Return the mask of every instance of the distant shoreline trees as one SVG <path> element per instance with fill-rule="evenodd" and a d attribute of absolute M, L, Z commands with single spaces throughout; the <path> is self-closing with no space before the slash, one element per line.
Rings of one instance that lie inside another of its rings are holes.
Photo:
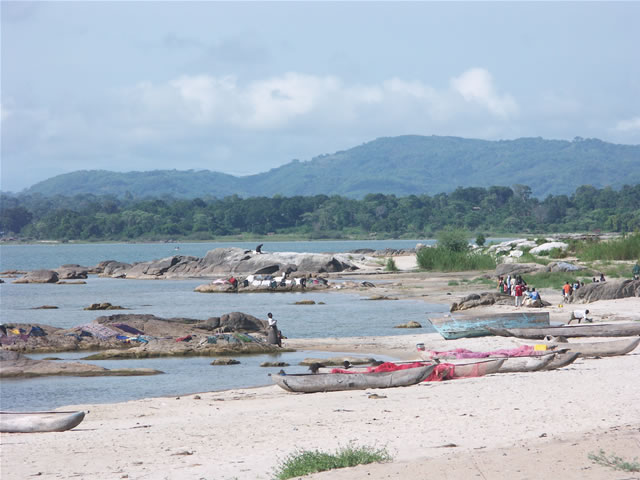
<path fill-rule="evenodd" d="M 550 233 L 592 231 L 631 232 L 640 229 L 640 185 L 626 186 L 617 191 L 610 188 L 579 187 L 572 195 L 550 195 L 543 199 L 531 198 L 529 187 L 518 185 L 512 188 L 500 186 L 459 188 L 449 194 L 396 196 L 370 193 L 360 200 L 337 196 L 320 195 L 285 197 L 280 196 L 243 198 L 234 195 L 221 199 L 212 198 L 178 199 L 167 197 L 138 199 L 86 194 L 47 197 L 40 195 L 1 195 L 0 228 L 2 235 L 33 239 L 98 241 L 178 239 L 203 240 L 243 234 L 262 236 L 273 233 L 311 239 L 365 237 L 375 232 L 378 237 L 432 237 L 446 227 L 480 233 Z"/>

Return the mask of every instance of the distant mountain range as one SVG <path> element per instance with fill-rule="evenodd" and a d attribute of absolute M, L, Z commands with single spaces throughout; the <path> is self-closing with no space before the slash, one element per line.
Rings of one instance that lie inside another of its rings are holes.
<path fill-rule="evenodd" d="M 223 197 L 235 194 L 244 197 L 281 195 L 286 196 L 324 194 L 360 198 L 369 193 L 395 194 L 401 196 L 450 192 L 459 187 L 476 187 L 528 185 L 535 196 L 569 194 L 582 185 L 592 185 L 598 188 L 609 186 L 616 188 L 640 183 L 640 145 L 622 145 L 607 143 L 600 140 L 576 138 L 572 141 L 550 140 L 539 138 L 493 141 L 437 136 L 402 136 L 381 138 L 347 150 L 320 156 L 305 162 L 296 160 L 267 172 L 249 176 L 239 177 L 211 171 L 196 171 L 160 170 L 145 172 L 78 171 L 57 176 L 35 184 L 23 193 L 40 193 L 46 196 L 83 193 L 124 195 L 128 192 L 136 197 L 171 195 L 175 197 L 190 198 L 211 196 Z"/>

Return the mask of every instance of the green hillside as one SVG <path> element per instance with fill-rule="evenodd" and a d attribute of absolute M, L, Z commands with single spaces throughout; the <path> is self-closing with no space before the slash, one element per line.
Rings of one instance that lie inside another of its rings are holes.
<path fill-rule="evenodd" d="M 550 194 L 569 194 L 582 185 L 592 185 L 598 188 L 609 186 L 616 188 L 640 183 L 640 145 L 617 145 L 594 139 L 577 138 L 573 141 L 547 140 L 540 138 L 523 138 L 515 140 L 490 141 L 438 136 L 403 136 L 381 138 L 347 150 L 320 156 L 306 162 L 295 161 L 261 174 L 239 177 L 208 171 L 162 171 L 121 173 L 101 171 L 82 171 L 58 176 L 34 185 L 25 193 L 41 193 L 45 195 L 81 193 L 124 195 L 128 191 L 135 197 L 170 195 L 183 198 L 214 196 L 219 198 L 233 194 L 241 196 L 306 195 L 325 194 L 361 198 L 368 193 L 382 193 L 403 196 L 414 194 L 434 194 L 453 191 L 458 187 L 524 184 L 530 186 L 534 195 L 542 198 Z"/>

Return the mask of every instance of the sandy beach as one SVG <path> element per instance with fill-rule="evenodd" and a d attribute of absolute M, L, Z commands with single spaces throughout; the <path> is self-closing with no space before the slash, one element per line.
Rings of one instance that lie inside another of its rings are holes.
<path fill-rule="evenodd" d="M 60 410 L 88 410 L 85 421 L 69 432 L 36 434 L 1 434 L 1 478 L 6 479 L 42 478 L 119 479 L 270 479 L 281 460 L 299 450 L 319 449 L 328 452 L 345 445 L 385 447 L 394 461 L 311 475 L 315 479 L 403 478 L 436 479 L 530 479 L 551 476 L 567 479 L 640 479 L 640 473 L 621 472 L 593 463 L 587 456 L 601 450 L 630 460 L 640 456 L 640 348 L 628 355 L 596 359 L 580 359 L 568 367 L 548 372 L 501 374 L 383 390 L 304 394 L 291 394 L 275 386 L 98 405 L 73 405 Z M 523 341 L 511 338 L 489 337 L 451 341 L 416 330 L 416 334 L 404 336 L 307 339 L 287 339 L 284 346 L 301 349 L 382 354 L 405 360 L 417 358 L 415 344 L 422 341 L 429 349 L 467 348 L 481 350 L 519 346 Z M 475 285 L 448 286 L 448 279 L 478 277 L 478 273 L 451 275 L 410 272 L 369 277 L 382 281 L 376 293 L 437 303 L 449 303 L 473 291 L 487 291 L 487 287 Z M 588 305 L 596 321 L 637 320 L 640 316 L 640 298 L 595 302 Z M 561 306 L 559 293 L 542 290 L 542 296 L 553 304 L 548 310 L 553 321 L 566 321 L 572 306 Z M 478 313 L 509 311 L 510 305 L 478 308 Z"/>

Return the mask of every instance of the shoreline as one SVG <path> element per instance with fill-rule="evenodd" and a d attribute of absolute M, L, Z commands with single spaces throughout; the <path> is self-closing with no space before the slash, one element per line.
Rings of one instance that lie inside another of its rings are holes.
<path fill-rule="evenodd" d="M 48 479 L 72 476 L 101 479 L 122 478 L 166 478 L 269 479 L 279 460 L 300 449 L 332 451 L 349 443 L 387 448 L 394 458 L 390 464 L 360 466 L 350 469 L 313 475 L 307 478 L 407 478 L 407 471 L 429 471 L 429 479 L 465 478 L 477 463 L 481 472 L 494 472 L 485 478 L 533 478 L 538 462 L 557 456 L 555 445 L 561 443 L 576 456 L 553 462 L 564 478 L 628 478 L 591 463 L 580 451 L 598 452 L 596 446 L 632 460 L 640 441 L 640 368 L 640 352 L 623 356 L 580 360 L 576 364 L 557 371 L 503 374 L 441 382 L 431 382 L 403 388 L 309 394 L 291 394 L 274 385 L 167 397 L 148 398 L 121 403 L 67 406 L 63 408 L 90 411 L 83 423 L 70 432 L 39 434 L 2 434 L 2 469 L 8 480 L 36 476 Z M 424 340 L 424 335 L 395 337 L 361 337 L 376 344 L 375 350 L 406 351 L 407 346 Z M 446 342 L 452 349 L 505 344 L 501 337 L 482 337 Z M 323 348 L 324 338 L 307 341 Z M 601 441 L 602 434 L 615 441 Z M 41 455 L 29 455 L 36 449 Z M 505 465 L 504 452 L 510 461 Z M 368 398 L 374 392 L 379 398 Z"/>
<path fill-rule="evenodd" d="M 3 478 L 20 480 L 34 476 L 45 479 L 77 477 L 109 480 L 115 478 L 146 479 L 272 479 L 274 469 L 284 458 L 301 450 L 333 451 L 348 444 L 386 448 L 393 457 L 392 462 L 314 474 L 308 479 L 405 479 L 427 471 L 429 480 L 479 478 L 503 480 L 536 478 L 542 474 L 582 480 L 639 478 L 596 465 L 587 456 L 601 449 L 632 461 L 640 446 L 640 349 L 623 356 L 579 360 L 567 367 L 549 372 L 510 373 L 423 384 L 402 388 L 293 395 L 274 385 L 149 398 L 118 403 L 69 405 L 63 408 L 89 411 L 83 423 L 69 432 L 36 434 L 1 434 L 0 439 Z M 415 343 L 425 343 L 428 349 L 443 350 L 457 348 L 481 350 L 519 346 L 523 340 L 504 337 L 480 337 L 446 341 L 437 334 L 416 329 L 409 334 L 379 337 L 370 336 L 286 339 L 284 346 L 303 350 L 380 355 L 407 360 L 416 359 Z M 463 295 L 493 288 L 475 284 L 449 285 L 449 279 L 473 279 L 488 272 L 433 274 L 408 271 L 384 275 L 384 281 L 361 295 L 379 294 L 430 303 L 451 303 Z M 597 321 L 640 320 L 640 297 L 590 303 L 589 308 Z M 561 306 L 559 293 L 542 290 L 542 296 L 553 304 L 547 309 L 553 321 L 566 321 L 573 305 Z M 476 308 L 477 313 L 514 311 L 510 304 Z M 403 270 L 410 270 L 410 257 L 397 257 Z M 370 278 L 380 280 L 380 276 L 371 271 Z"/>

